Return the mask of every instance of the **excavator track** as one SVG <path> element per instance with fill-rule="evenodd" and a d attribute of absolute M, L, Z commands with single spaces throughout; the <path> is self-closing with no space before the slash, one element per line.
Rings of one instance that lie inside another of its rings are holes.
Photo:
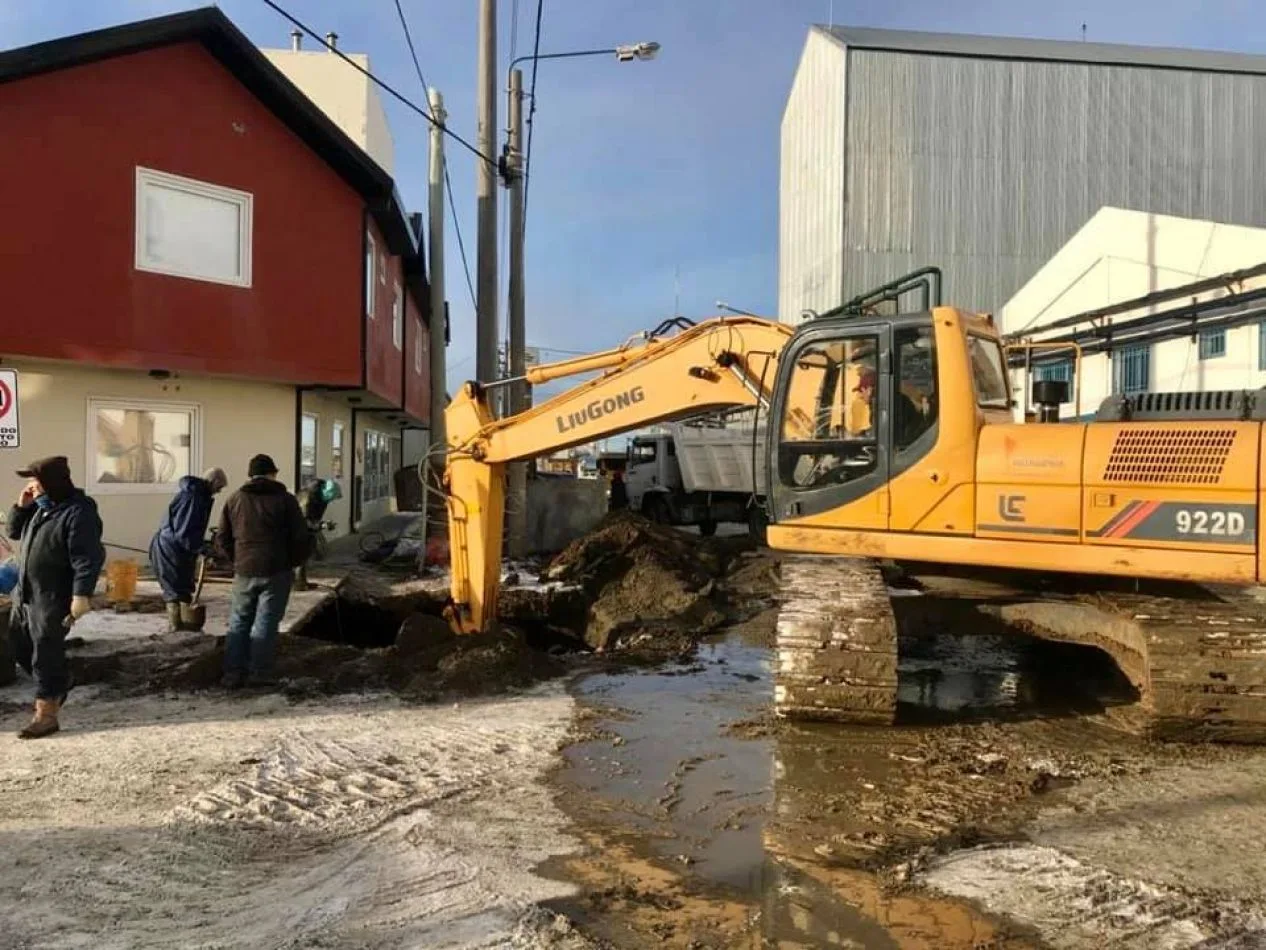
<path fill-rule="evenodd" d="M 777 625 L 775 676 L 775 713 L 782 718 L 890 725 L 895 718 L 897 689 L 897 626 L 885 582 L 876 563 L 868 559 L 795 556 L 784 559 L 781 566 L 781 603 Z"/>
<path fill-rule="evenodd" d="M 1154 738 L 1171 740 L 1266 743 L 1266 603 L 1251 590 L 1221 589 L 1175 597 L 1123 592 L 1112 587 L 1059 596 L 1019 586 L 991 605 L 989 596 L 965 595 L 981 612 L 1002 618 L 1013 629 L 1045 638 L 1094 646 L 1108 652 L 1138 691 L 1142 727 Z M 775 671 L 775 712 L 781 718 L 872 724 L 892 724 L 896 709 L 899 629 L 885 581 L 876 562 L 867 559 L 796 556 L 783 560 Z M 946 621 L 962 623 L 964 615 L 955 609 Z M 941 587 L 937 598 L 952 597 L 952 587 Z"/>
<path fill-rule="evenodd" d="M 1254 597 L 1251 591 L 1227 590 L 1211 592 L 1209 598 L 1196 600 L 1111 593 L 1098 597 L 1101 607 L 1128 621 L 1138 630 L 1145 652 L 1146 677 L 1138 684 L 1140 700 L 1148 715 L 1148 732 L 1158 738 L 1266 743 L 1266 605 Z"/>

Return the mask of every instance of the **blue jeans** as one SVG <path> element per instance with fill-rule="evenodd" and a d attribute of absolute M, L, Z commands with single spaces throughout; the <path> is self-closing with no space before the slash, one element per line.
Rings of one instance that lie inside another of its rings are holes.
<path fill-rule="evenodd" d="M 232 587 L 230 616 L 225 655 L 225 673 L 230 674 L 250 674 L 254 676 L 271 676 L 275 649 L 280 624 L 286 609 L 291 591 L 292 575 L 290 570 L 270 577 L 235 576 Z"/>

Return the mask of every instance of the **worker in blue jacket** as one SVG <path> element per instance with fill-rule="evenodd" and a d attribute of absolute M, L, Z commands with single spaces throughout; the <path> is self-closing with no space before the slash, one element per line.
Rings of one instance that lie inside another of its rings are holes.
<path fill-rule="evenodd" d="M 151 565 L 160 584 L 167 611 L 169 630 L 173 632 L 187 628 L 182 617 L 182 605 L 190 604 L 194 595 L 196 561 L 203 551 L 215 495 L 227 485 L 227 476 L 221 468 L 210 468 L 201 477 L 187 476 L 180 480 L 177 493 L 171 502 L 161 525 L 151 542 L 149 554 Z"/>

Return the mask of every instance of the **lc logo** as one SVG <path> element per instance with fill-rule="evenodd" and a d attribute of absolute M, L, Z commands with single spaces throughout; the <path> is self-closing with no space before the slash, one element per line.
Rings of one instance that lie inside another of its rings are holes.
<path fill-rule="evenodd" d="M 1007 522 L 1023 522 L 1025 518 L 1024 512 L 1025 496 L 1021 495 L 998 495 L 998 512 L 1001 519 Z"/>

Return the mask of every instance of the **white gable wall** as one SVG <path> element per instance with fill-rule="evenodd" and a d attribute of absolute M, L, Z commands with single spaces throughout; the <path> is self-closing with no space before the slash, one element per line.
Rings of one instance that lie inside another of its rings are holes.
<path fill-rule="evenodd" d="M 1039 340 L 1044 336 L 1067 333 L 1070 328 L 1042 332 L 1048 324 L 1073 315 L 1266 262 L 1266 230 L 1103 207 L 997 314 L 1002 332 Z M 1201 359 L 1198 341 L 1188 338 L 1153 343 L 1150 348 L 1147 388 L 1153 391 L 1193 391 L 1256 388 L 1266 384 L 1259 327 L 1255 324 L 1226 330 L 1225 355 Z M 1113 390 L 1112 356 L 1105 353 L 1088 355 L 1082 368 L 1081 413 L 1093 412 Z M 1184 301 L 1168 301 L 1156 307 L 1135 310 L 1117 319 L 1127 319 L 1181 307 Z M 1023 402 L 1023 372 L 1016 373 L 1017 398 Z M 1075 415 L 1075 406 L 1065 405 L 1062 415 Z M 1205 297 L 1224 295 L 1221 290 Z"/>

